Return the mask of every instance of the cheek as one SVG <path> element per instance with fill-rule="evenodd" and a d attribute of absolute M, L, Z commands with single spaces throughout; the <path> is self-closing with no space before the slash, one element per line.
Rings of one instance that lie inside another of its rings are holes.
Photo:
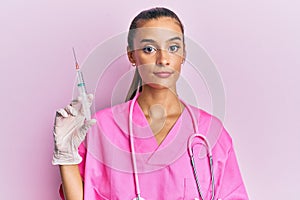
<path fill-rule="evenodd" d="M 143 64 L 141 64 L 138 66 L 138 70 L 142 78 L 143 79 L 144 79 L 151 76 L 153 70 L 151 66 Z"/>
<path fill-rule="evenodd" d="M 181 71 L 182 64 L 183 60 L 182 57 L 178 56 L 176 56 L 175 58 L 174 56 L 173 62 L 173 66 L 174 70 L 176 70 L 179 74 Z"/>
<path fill-rule="evenodd" d="M 146 64 L 152 64 L 156 62 L 156 58 L 155 54 L 151 55 L 145 54 L 139 54 L 137 58 L 137 59 L 141 65 Z"/>

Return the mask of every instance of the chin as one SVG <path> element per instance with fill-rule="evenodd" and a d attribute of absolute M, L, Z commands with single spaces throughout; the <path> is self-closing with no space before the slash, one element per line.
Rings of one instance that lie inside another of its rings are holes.
<path fill-rule="evenodd" d="M 160 90 L 166 89 L 170 89 L 175 88 L 174 85 L 161 83 L 145 83 L 149 88 L 156 89 L 162 89 Z"/>

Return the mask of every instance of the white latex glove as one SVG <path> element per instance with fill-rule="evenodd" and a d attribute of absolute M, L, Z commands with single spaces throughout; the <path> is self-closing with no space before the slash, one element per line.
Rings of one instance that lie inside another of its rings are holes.
<path fill-rule="evenodd" d="M 78 148 L 81 143 L 85 138 L 88 129 L 96 123 L 96 119 L 86 120 L 85 119 L 82 109 L 81 99 L 79 96 L 78 100 L 73 100 L 71 104 L 67 106 L 63 109 L 59 109 L 56 113 L 54 128 L 54 150 L 52 164 L 55 165 L 66 165 L 79 164 L 82 160 L 82 159 L 78 152 Z M 88 97 L 91 106 L 93 97 L 93 94 L 89 94 Z"/>

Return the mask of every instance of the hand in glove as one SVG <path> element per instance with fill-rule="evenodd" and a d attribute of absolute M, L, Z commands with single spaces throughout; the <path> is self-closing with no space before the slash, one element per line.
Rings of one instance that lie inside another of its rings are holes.
<path fill-rule="evenodd" d="M 85 119 L 82 108 L 81 99 L 79 96 L 78 100 L 72 101 L 71 105 L 69 105 L 63 109 L 59 109 L 56 113 L 54 128 L 54 150 L 52 164 L 55 165 L 66 165 L 79 164 L 82 160 L 82 159 L 78 152 L 78 148 L 81 143 L 85 138 L 88 129 L 96 123 L 96 119 L 86 120 Z M 90 107 L 94 95 L 90 94 L 89 93 L 88 98 Z"/>

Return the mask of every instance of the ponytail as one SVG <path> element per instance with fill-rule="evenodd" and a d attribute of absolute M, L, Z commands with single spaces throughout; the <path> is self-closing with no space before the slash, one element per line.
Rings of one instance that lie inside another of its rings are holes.
<path fill-rule="evenodd" d="M 136 93 L 138 89 L 140 93 L 142 89 L 142 80 L 138 71 L 137 66 L 135 72 L 135 73 L 130 87 L 126 97 L 125 102 L 126 102 L 133 99 L 133 98 L 136 94 Z"/>

